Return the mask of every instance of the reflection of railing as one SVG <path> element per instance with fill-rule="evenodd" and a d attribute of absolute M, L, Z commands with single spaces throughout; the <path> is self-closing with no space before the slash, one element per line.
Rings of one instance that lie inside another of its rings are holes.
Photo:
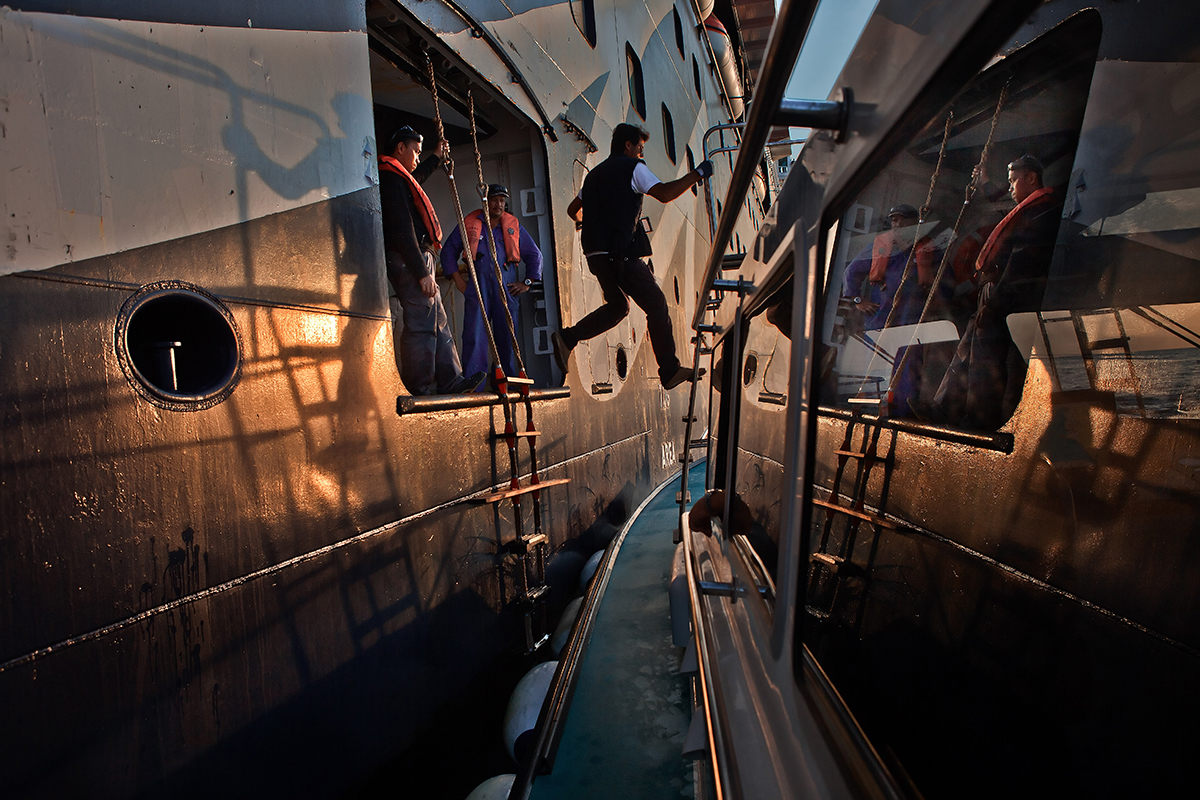
<path fill-rule="evenodd" d="M 754 100 L 749 110 L 743 132 L 742 147 L 735 164 L 726 195 L 727 199 L 714 232 L 701 291 L 702 299 L 706 297 L 712 282 L 720 275 L 721 261 L 737 220 L 742 201 L 748 191 L 772 127 L 778 123 L 784 93 L 817 6 L 817 0 L 786 0 L 776 17 L 767 51 L 764 57 Z M 801 127 L 821 127 L 810 123 L 806 116 L 789 113 L 787 123 Z M 701 324 L 705 306 L 703 302 L 697 307 L 692 326 Z M 842 103 L 839 118 L 844 129 L 849 103 Z"/>

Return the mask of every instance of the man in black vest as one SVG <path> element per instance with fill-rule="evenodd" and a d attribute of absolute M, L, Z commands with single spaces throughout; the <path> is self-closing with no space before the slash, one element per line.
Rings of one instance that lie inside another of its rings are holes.
<path fill-rule="evenodd" d="M 707 160 L 683 177 L 662 184 L 641 160 L 649 135 L 643 128 L 623 123 L 613 130 L 610 157 L 590 171 L 577 197 L 569 204 L 568 213 L 578 223 L 583 210 L 581 242 L 589 270 L 599 280 L 605 303 L 575 325 L 552 334 L 556 362 L 565 375 L 568 371 L 570 353 L 577 343 L 598 336 L 619 324 L 629 313 L 629 297 L 646 313 L 648 332 L 664 388 L 670 389 L 695 378 L 693 367 L 683 367 L 677 357 L 667 302 L 650 269 L 641 258 L 650 255 L 644 233 L 636 230 L 641 217 L 643 194 L 667 204 L 712 174 L 712 164 Z"/>

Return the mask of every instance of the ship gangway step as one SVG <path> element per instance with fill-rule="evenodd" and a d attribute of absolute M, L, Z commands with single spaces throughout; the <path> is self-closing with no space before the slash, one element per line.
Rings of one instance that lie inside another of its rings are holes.
<path fill-rule="evenodd" d="M 530 493 L 551 487 L 569 483 L 570 478 L 561 478 L 541 481 L 537 483 L 487 494 L 480 497 L 477 502 L 487 504 L 498 502 L 510 498 Z"/>
<path fill-rule="evenodd" d="M 825 501 L 813 498 L 813 503 L 827 509 L 863 520 L 887 529 L 898 529 L 899 526 L 894 522 L 883 517 L 866 513 L 850 508 L 841 505 L 835 502 Z"/>

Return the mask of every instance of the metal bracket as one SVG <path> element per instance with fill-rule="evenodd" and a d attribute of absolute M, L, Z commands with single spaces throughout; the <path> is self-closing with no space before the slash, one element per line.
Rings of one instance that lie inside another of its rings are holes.
<path fill-rule="evenodd" d="M 849 87 L 841 87 L 842 98 L 841 102 L 783 99 L 772 123 L 783 126 L 832 130 L 837 132 L 835 142 L 844 143 L 848 138 L 850 116 L 854 105 L 853 92 Z"/>
<path fill-rule="evenodd" d="M 740 296 L 744 296 L 753 293 L 755 289 L 754 285 L 739 277 L 737 280 L 723 279 L 715 279 L 712 284 L 712 289 L 728 292 L 734 292 Z"/>

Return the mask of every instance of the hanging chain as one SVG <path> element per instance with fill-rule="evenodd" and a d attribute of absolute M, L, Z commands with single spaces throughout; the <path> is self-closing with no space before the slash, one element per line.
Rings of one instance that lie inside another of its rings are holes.
<path fill-rule="evenodd" d="M 460 233 L 464 243 L 463 253 L 465 257 L 467 270 L 482 310 L 483 298 L 470 246 L 466 246 L 465 222 L 453 170 L 453 162 L 448 153 L 442 164 L 448 178 Z M 436 78 L 431 57 L 426 51 L 426 63 L 434 106 L 434 117 L 439 143 L 445 141 L 444 130 L 440 112 Z M 488 340 L 491 358 L 498 366 L 500 361 L 492 329 L 484 314 L 484 325 Z"/>
<path fill-rule="evenodd" d="M 493 264 L 498 293 L 497 297 L 502 305 L 510 336 L 519 377 L 526 378 L 526 370 L 522 359 L 514 321 L 508 301 L 508 294 L 499 260 L 492 230 L 492 222 L 488 205 L 487 191 L 488 187 L 484 179 L 481 154 L 478 142 L 474 111 L 473 96 L 468 92 L 470 126 L 478 177 L 478 189 L 481 199 L 484 235 L 487 240 L 488 248 Z M 481 303 L 481 312 L 487 317 L 486 310 Z"/>
<path fill-rule="evenodd" d="M 992 119 L 988 135 L 978 163 L 973 170 L 972 177 L 964 192 L 964 199 L 956 219 L 917 323 L 923 323 L 932 305 L 932 301 L 944 276 L 951 249 L 956 241 L 961 223 L 980 186 L 986 181 L 986 167 L 993 143 L 995 133 L 1002 109 L 1006 102 L 1011 81 L 1011 76 L 1002 87 Z M 902 372 L 911 351 L 911 345 L 906 351 L 894 370 L 889 385 L 889 391 L 894 390 L 894 386 Z M 949 134 L 949 121 L 946 129 Z M 943 150 L 946 145 L 943 139 Z"/>
<path fill-rule="evenodd" d="M 891 328 L 900 302 L 902 289 L 910 277 L 920 239 L 922 228 L 931 209 L 932 202 L 951 131 L 954 115 L 951 109 L 947 118 L 936 164 L 930 181 L 926 199 L 919 212 L 918 221 L 899 282 L 892 299 L 892 304 L 882 329 Z M 880 352 L 880 348 L 875 347 L 872 352 L 872 359 L 864 371 L 863 380 L 859 388 L 859 394 L 863 392 L 867 383 L 870 379 L 871 371 Z M 887 392 L 894 391 L 894 383 L 900 371 L 893 369 Z M 872 245 L 872 258 L 874 258 L 874 245 Z M 887 399 L 886 393 L 883 399 Z"/>

